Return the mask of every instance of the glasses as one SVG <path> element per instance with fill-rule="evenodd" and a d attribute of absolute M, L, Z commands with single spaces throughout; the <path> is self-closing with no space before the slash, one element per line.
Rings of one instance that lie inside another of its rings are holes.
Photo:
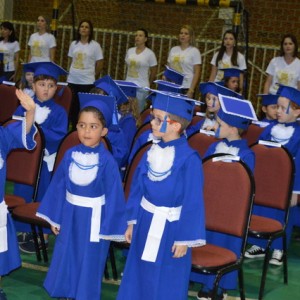
<path fill-rule="evenodd" d="M 161 124 L 165 121 L 157 117 L 152 114 L 149 115 L 150 122 L 154 121 L 154 124 L 157 126 L 161 126 Z M 166 120 L 166 122 L 172 124 L 172 123 L 176 123 L 176 121 L 172 120 Z"/>
<path fill-rule="evenodd" d="M 81 122 L 76 124 L 78 125 L 76 126 L 77 130 L 81 130 L 84 131 L 82 130 L 96 131 L 100 129 L 102 127 L 98 124 L 91 124 L 81 123 Z"/>

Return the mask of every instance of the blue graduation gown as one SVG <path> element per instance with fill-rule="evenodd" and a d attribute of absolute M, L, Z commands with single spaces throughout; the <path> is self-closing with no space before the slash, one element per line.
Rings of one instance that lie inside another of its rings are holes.
<path fill-rule="evenodd" d="M 11 124 L 6 127 L 0 127 L 0 276 L 7 274 L 14 269 L 20 267 L 21 263 L 15 228 L 10 214 L 8 213 L 6 205 L 4 201 L 6 174 L 6 158 L 10 151 L 15 148 L 22 148 L 33 149 L 35 146 L 34 136 L 37 129 L 33 126 L 29 134 L 27 134 L 25 139 L 25 127 L 21 128 L 26 124 L 21 122 L 17 122 Z M 6 249 L 2 248 L 6 244 Z"/>
<path fill-rule="evenodd" d="M 119 125 L 122 130 L 123 130 L 127 144 L 128 149 L 130 150 L 132 143 L 133 139 L 137 129 L 136 125 L 136 121 L 132 114 L 130 113 L 127 114 L 122 116 L 119 121 Z"/>
<path fill-rule="evenodd" d="M 133 181 L 127 206 L 128 221 L 137 222 L 133 229 L 133 236 L 122 280 L 117 298 L 119 300 L 187 299 L 189 277 L 191 265 L 191 251 L 189 247 L 186 255 L 181 258 L 173 258 L 172 247 L 174 243 L 181 242 L 190 246 L 205 244 L 205 226 L 203 198 L 203 178 L 201 162 L 199 155 L 189 147 L 185 137 L 166 143 L 162 141 L 150 149 L 143 157 L 136 170 Z M 153 214 L 142 208 L 140 204 L 143 196 L 151 203 L 156 206 L 175 207 L 182 206 L 179 220 L 172 222 L 166 221 L 157 256 L 155 262 L 140 259 L 144 249 Z M 166 150 L 168 146 L 175 150 L 175 155 L 170 175 L 159 181 L 154 181 L 149 178 L 147 157 L 153 148 L 158 146 Z"/>
<path fill-rule="evenodd" d="M 233 141 L 229 141 L 226 139 L 221 140 L 223 141 L 218 141 L 210 145 L 210 146 L 204 156 L 204 158 L 216 153 L 218 153 L 216 149 L 219 144 L 223 143 L 229 148 L 227 152 L 222 150 L 220 153 L 229 153 L 239 156 L 241 160 L 245 162 L 251 170 L 253 172 L 255 164 L 255 156 L 253 151 L 247 146 L 247 141 L 243 139 Z M 239 256 L 241 247 L 242 240 L 236 237 L 224 234 L 214 232 L 212 236 L 208 230 L 207 235 L 207 242 L 223 247 L 230 245 L 237 256 Z M 238 275 L 236 271 L 233 271 L 223 276 L 220 282 L 220 287 L 226 290 L 232 289 L 236 289 L 237 283 L 237 277 Z M 212 289 L 215 276 L 198 274 L 192 271 L 190 279 L 193 281 L 199 282 L 205 285 L 208 289 Z M 232 153 L 234 147 L 235 148 L 234 153 Z"/>
<path fill-rule="evenodd" d="M 290 127 L 290 126 L 294 128 L 294 133 L 288 140 L 284 141 L 284 145 L 289 151 L 293 157 L 295 162 L 296 174 L 295 174 L 293 190 L 296 192 L 299 191 L 300 171 L 299 157 L 300 147 L 300 124 L 297 122 L 290 123 L 286 123 L 284 127 Z M 280 210 L 278 210 L 273 208 L 261 207 L 254 205 L 253 208 L 253 213 L 257 215 L 274 218 L 279 221 L 283 223 L 284 213 Z M 297 224 L 297 219 L 299 216 L 297 207 L 290 207 L 289 217 L 287 226 L 286 231 L 287 241 L 287 245 L 289 245 L 291 237 L 294 224 Z M 259 137 L 260 140 L 275 141 L 281 143 L 283 143 L 272 136 L 272 128 L 278 124 L 281 124 L 276 121 L 276 122 L 266 127 Z M 266 244 L 265 241 L 252 238 L 248 238 L 249 243 L 257 245 L 265 248 Z M 272 247 L 274 249 L 282 249 L 282 239 L 278 239 L 273 242 Z"/>
<path fill-rule="evenodd" d="M 49 221 L 52 226 L 60 227 L 60 232 L 56 239 L 53 257 L 44 285 L 51 297 L 66 297 L 78 300 L 100 300 L 102 276 L 107 258 L 110 240 L 123 241 L 126 228 L 124 195 L 117 165 L 110 153 L 106 150 L 102 144 L 94 148 L 87 147 L 81 144 L 67 151 L 54 176 L 38 210 L 37 215 Z M 90 198 L 99 197 L 105 195 L 105 201 L 100 216 L 92 218 L 95 208 L 85 207 Z M 71 197 L 83 197 L 83 204 L 74 204 L 68 200 L 67 194 L 74 195 Z M 89 162 L 91 155 L 98 155 L 97 163 L 91 165 L 83 162 Z M 94 227 L 99 241 L 91 241 L 91 235 Z M 77 160 L 76 155 L 80 155 L 81 161 Z M 96 226 L 100 219 L 101 223 Z"/>

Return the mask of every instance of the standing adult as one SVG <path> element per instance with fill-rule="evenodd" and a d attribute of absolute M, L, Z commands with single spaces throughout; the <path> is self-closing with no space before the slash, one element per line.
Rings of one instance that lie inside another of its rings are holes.
<path fill-rule="evenodd" d="M 148 46 L 148 31 L 142 28 L 136 31 L 135 38 L 135 47 L 129 48 L 126 54 L 125 61 L 127 68 L 126 81 L 134 82 L 142 88 L 148 87 L 152 84 L 156 77 L 157 73 L 157 61 L 156 57 L 154 53 Z M 148 92 L 142 89 L 138 89 L 136 97 L 137 97 L 139 106 L 139 111 L 142 111 L 145 105 L 145 100 L 147 96 Z"/>
<path fill-rule="evenodd" d="M 237 37 L 234 31 L 228 29 L 223 35 L 221 47 L 220 47 L 219 51 L 215 53 L 211 61 L 212 66 L 209 81 L 213 81 L 218 82 L 223 80 L 224 72 L 219 69 L 224 69 L 233 67 L 237 67 L 241 70 L 246 70 L 247 66 L 246 65 L 245 57 L 238 50 L 237 41 Z M 241 71 L 239 79 L 239 84 L 240 92 L 242 95 L 244 77 L 243 73 Z"/>
<path fill-rule="evenodd" d="M 6 21 L 1 23 L 0 28 L 1 32 L 0 43 L 0 52 L 3 53 L 3 72 L 2 76 L 5 76 L 5 79 L 11 81 L 15 81 L 18 68 L 19 56 L 20 46 L 17 38 L 16 37 L 14 27 L 12 23 Z"/>
<path fill-rule="evenodd" d="M 182 85 L 184 90 L 188 97 L 193 98 L 195 90 L 199 82 L 201 71 L 201 55 L 199 49 L 195 47 L 195 36 L 194 31 L 192 27 L 188 25 L 183 25 L 180 30 L 179 37 L 179 45 L 172 48 L 171 49 L 168 56 L 168 65 L 172 68 L 181 73 L 184 74 L 184 77 Z"/>
<path fill-rule="evenodd" d="M 28 62 L 33 62 L 50 61 L 54 62 L 55 59 L 56 43 L 55 37 L 50 33 L 47 32 L 48 26 L 48 21 L 44 16 L 40 15 L 37 21 L 37 31 L 30 36 L 28 44 L 30 47 L 30 53 L 28 58 Z"/>
<path fill-rule="evenodd" d="M 89 92 L 94 86 L 95 79 L 99 77 L 103 67 L 103 53 L 100 44 L 93 39 L 93 23 L 89 20 L 82 20 L 79 24 L 77 31 L 77 38 L 70 45 L 68 54 L 71 64 L 67 81 L 73 92 L 73 99 L 70 114 L 70 120 L 74 129 L 76 128 L 77 121 L 79 110 L 78 92 Z"/>
<path fill-rule="evenodd" d="M 295 36 L 291 34 L 287 34 L 282 37 L 280 48 L 280 56 L 272 59 L 269 64 L 266 71 L 268 75 L 264 87 L 263 94 L 276 94 L 280 84 L 293 87 L 300 90 L 300 61 L 297 56 L 298 48 L 298 44 L 297 40 Z"/>

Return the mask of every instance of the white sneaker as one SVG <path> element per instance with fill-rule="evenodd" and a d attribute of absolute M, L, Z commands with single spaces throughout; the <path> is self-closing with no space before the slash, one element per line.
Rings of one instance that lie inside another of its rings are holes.
<path fill-rule="evenodd" d="M 275 249 L 273 252 L 272 257 L 269 262 L 270 264 L 274 265 L 281 266 L 283 262 L 283 251 L 281 250 Z"/>
<path fill-rule="evenodd" d="M 244 256 L 247 258 L 255 258 L 264 257 L 265 255 L 265 249 L 262 248 L 258 246 L 254 245 L 246 251 Z"/>

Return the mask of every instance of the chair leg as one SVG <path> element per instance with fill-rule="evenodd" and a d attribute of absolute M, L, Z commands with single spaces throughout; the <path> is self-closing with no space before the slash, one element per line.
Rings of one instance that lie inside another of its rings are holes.
<path fill-rule="evenodd" d="M 38 238 L 38 234 L 37 234 L 35 226 L 31 224 L 31 226 L 33 237 L 35 248 L 37 260 L 40 261 L 42 260 L 40 251 L 39 247 Z"/>
<path fill-rule="evenodd" d="M 266 250 L 263 266 L 263 270 L 262 274 L 260 287 L 259 294 L 259 295 L 258 299 L 261 300 L 263 299 L 264 288 L 265 286 L 266 276 L 269 264 L 270 256 L 271 256 L 270 249 L 271 241 L 269 241 L 267 245 Z"/>
<path fill-rule="evenodd" d="M 43 257 L 44 262 L 47 263 L 48 261 L 48 255 L 45 242 L 44 235 L 42 228 L 43 227 L 38 227 L 40 240 L 41 241 L 41 245 Z"/>
<path fill-rule="evenodd" d="M 242 265 L 238 271 L 239 285 L 240 298 L 241 300 L 245 300 L 245 296 L 244 283 L 244 279 Z"/>
<path fill-rule="evenodd" d="M 107 263 L 106 261 L 104 272 L 104 276 L 106 280 L 109 280 L 109 275 L 108 270 Z"/>
<path fill-rule="evenodd" d="M 114 252 L 113 245 L 111 244 L 109 249 L 109 253 L 111 265 L 113 277 L 113 278 L 116 282 L 118 279 L 118 274 L 116 266 L 116 262 Z"/>

